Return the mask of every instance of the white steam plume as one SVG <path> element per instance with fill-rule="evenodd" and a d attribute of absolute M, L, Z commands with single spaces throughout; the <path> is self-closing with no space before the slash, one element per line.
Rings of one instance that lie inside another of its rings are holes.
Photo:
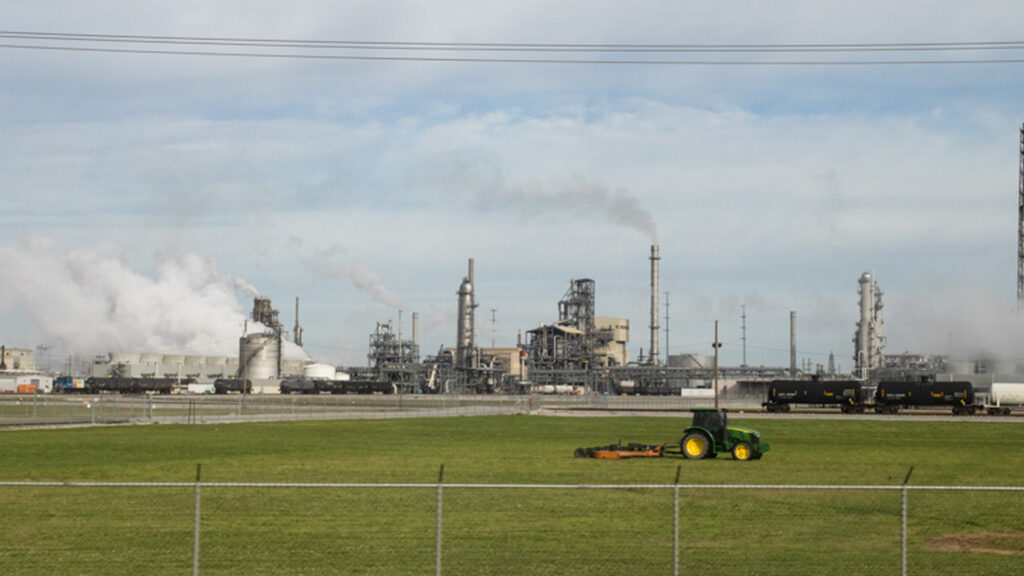
<path fill-rule="evenodd" d="M 0 276 L 0 313 L 16 307 L 30 318 L 43 342 L 80 355 L 102 354 L 113 351 L 134 351 L 221 356 L 237 356 L 239 332 L 245 317 L 237 292 L 256 294 L 252 286 L 217 269 L 216 263 L 193 254 L 187 254 L 159 265 L 155 277 L 149 277 L 134 270 L 110 248 L 80 248 L 66 253 L 52 239 L 32 238 L 20 248 L 2 247 L 0 253 L 5 272 Z"/>

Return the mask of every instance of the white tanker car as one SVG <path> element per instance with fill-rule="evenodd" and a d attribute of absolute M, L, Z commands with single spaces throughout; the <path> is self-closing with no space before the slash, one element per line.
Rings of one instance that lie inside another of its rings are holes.
<path fill-rule="evenodd" d="M 990 388 L 986 405 L 986 409 L 989 414 L 1000 414 L 1007 415 L 1011 413 L 1012 408 L 1017 408 L 1024 407 L 1024 383 L 993 383 Z"/>

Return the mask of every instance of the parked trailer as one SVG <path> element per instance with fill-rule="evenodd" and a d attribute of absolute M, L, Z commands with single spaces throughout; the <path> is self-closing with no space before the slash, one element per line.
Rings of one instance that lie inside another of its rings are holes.
<path fill-rule="evenodd" d="M 845 413 L 853 412 L 862 413 L 865 409 L 865 403 L 868 399 L 862 382 L 854 380 L 818 380 L 774 380 L 769 383 L 767 401 L 761 405 L 769 412 L 789 412 L 792 404 L 804 404 L 822 406 L 838 406 Z"/>
<path fill-rule="evenodd" d="M 990 389 L 987 403 L 985 407 L 988 414 L 995 415 L 1009 415 L 1014 407 L 1024 407 L 1024 383 L 993 383 Z"/>
<path fill-rule="evenodd" d="M 950 407 L 954 415 L 973 414 L 981 407 L 976 405 L 973 385 L 968 381 L 943 382 L 926 380 L 924 381 L 884 381 L 879 383 L 874 396 L 876 412 L 894 414 L 901 408 L 918 407 Z"/>

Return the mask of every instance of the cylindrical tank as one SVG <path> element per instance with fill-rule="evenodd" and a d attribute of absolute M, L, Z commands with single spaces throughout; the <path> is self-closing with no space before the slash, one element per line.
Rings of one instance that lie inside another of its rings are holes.
<path fill-rule="evenodd" d="M 328 364 L 318 363 L 313 363 L 305 366 L 303 370 L 304 377 L 310 379 L 318 379 L 329 380 L 335 378 L 336 370 L 334 366 Z"/>
<path fill-rule="evenodd" d="M 989 394 L 991 404 L 998 406 L 1024 406 L 1024 384 L 1020 383 L 992 383 Z"/>
<path fill-rule="evenodd" d="M 240 362 L 239 367 L 245 371 L 247 379 L 269 379 L 278 377 L 279 373 L 281 346 L 279 335 L 273 332 L 260 333 L 248 335 L 241 340 Z"/>

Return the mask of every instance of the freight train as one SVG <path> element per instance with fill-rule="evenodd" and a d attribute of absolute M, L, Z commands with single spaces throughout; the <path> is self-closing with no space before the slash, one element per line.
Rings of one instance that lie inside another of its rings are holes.
<path fill-rule="evenodd" d="M 1024 384 L 994 384 L 987 399 L 976 394 L 973 384 L 967 381 L 936 381 L 930 378 L 914 381 L 882 381 L 873 386 L 859 380 L 773 380 L 769 383 L 766 401 L 761 405 L 769 412 L 788 412 L 793 405 L 805 405 L 822 407 L 839 407 L 843 413 L 862 413 L 869 409 L 881 414 L 895 414 L 902 408 L 950 409 L 954 415 L 973 414 L 982 411 L 992 414 L 1007 415 L 1011 413 L 1011 406 L 1024 406 Z"/>
<path fill-rule="evenodd" d="M 320 380 L 302 379 L 300 380 L 283 380 L 280 385 L 280 394 L 318 394 L 322 393 L 339 394 L 390 394 L 395 392 L 395 387 L 392 383 L 367 380 Z"/>

